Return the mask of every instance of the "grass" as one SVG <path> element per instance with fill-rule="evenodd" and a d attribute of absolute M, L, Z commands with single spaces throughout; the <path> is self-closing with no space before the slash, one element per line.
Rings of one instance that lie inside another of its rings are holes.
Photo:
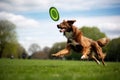
<path fill-rule="evenodd" d="M 0 59 L 0 80 L 120 80 L 120 63 L 118 62 L 106 62 L 107 66 L 104 67 L 101 63 L 101 65 L 97 65 L 95 62 L 81 61 L 69 61 L 51 60 L 22 60 L 12 59 L 14 60 L 8 59 Z"/>

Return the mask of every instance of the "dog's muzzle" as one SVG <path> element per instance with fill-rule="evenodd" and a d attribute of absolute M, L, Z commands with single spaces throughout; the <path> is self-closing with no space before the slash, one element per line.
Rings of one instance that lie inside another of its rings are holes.
<path fill-rule="evenodd" d="M 59 24 L 58 26 L 57 24 L 57 28 L 60 28 Z"/>
<path fill-rule="evenodd" d="M 65 29 L 60 29 L 60 32 L 65 32 Z"/>
<path fill-rule="evenodd" d="M 57 27 L 57 28 L 61 30 L 58 31 L 62 32 L 65 32 L 65 29 L 61 28 L 58 24 Z"/>

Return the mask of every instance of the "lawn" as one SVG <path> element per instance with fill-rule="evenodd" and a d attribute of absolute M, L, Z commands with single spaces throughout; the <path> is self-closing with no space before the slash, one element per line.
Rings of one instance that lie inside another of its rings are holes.
<path fill-rule="evenodd" d="M 107 66 L 99 65 L 98 66 L 95 62 L 87 61 L 68 61 L 62 60 L 64 61 L 58 60 L 29 60 L 7 59 L 0 59 L 0 80 L 120 80 L 120 63 L 118 62 L 106 62 Z"/>

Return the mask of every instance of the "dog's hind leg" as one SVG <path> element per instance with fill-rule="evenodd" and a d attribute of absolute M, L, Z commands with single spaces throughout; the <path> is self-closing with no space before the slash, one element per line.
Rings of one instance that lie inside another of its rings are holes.
<path fill-rule="evenodd" d="M 106 54 L 103 54 L 102 61 L 102 63 L 105 67 L 104 57 L 105 59 Z"/>
<path fill-rule="evenodd" d="M 103 58 L 102 61 L 102 63 L 105 67 L 105 63 Z"/>
<path fill-rule="evenodd" d="M 105 55 L 104 53 L 103 55 L 102 49 L 98 44 L 97 42 L 93 42 L 92 45 L 96 54 L 98 57 L 98 58 L 102 60 L 102 64 L 105 65 L 104 61 Z"/>
<path fill-rule="evenodd" d="M 93 55 L 91 55 L 91 58 L 98 64 L 100 64 L 99 60 L 97 60 L 97 58 Z"/>
<path fill-rule="evenodd" d="M 90 52 L 90 47 L 85 47 L 87 48 L 83 48 L 82 53 L 83 54 L 81 58 L 82 59 L 88 59 L 88 56 Z"/>

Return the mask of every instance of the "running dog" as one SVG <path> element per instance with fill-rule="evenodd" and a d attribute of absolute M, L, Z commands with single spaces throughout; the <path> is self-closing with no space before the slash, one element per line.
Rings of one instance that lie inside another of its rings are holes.
<path fill-rule="evenodd" d="M 75 51 L 82 53 L 82 55 L 81 59 L 88 59 L 90 57 L 94 59 L 97 63 L 97 64 L 101 64 L 100 63 L 98 59 L 99 59 L 101 60 L 103 65 L 105 65 L 104 59 L 106 55 L 106 53 L 105 55 L 102 51 L 102 47 L 106 45 L 107 43 L 108 45 L 109 39 L 106 37 L 102 38 L 96 41 L 93 40 L 84 36 L 83 35 L 83 34 L 77 27 L 72 24 L 77 21 L 75 20 L 66 20 L 68 21 L 63 20 L 63 22 L 57 25 L 58 29 L 60 29 L 60 32 L 64 32 L 63 33 L 66 37 L 66 32 L 71 33 L 70 35 L 73 36 L 69 39 L 67 36 L 68 42 L 67 40 L 67 44 L 65 48 L 66 49 L 61 50 L 55 54 L 52 54 L 52 56 L 60 57 L 66 55 L 68 55 L 69 54 L 71 49 L 73 49 Z M 76 43 L 78 47 L 74 46 L 75 47 L 71 46 L 72 41 L 73 42 L 74 42 Z M 94 51 L 97 56 L 97 57 L 93 55 L 92 56 L 92 51 Z"/>

